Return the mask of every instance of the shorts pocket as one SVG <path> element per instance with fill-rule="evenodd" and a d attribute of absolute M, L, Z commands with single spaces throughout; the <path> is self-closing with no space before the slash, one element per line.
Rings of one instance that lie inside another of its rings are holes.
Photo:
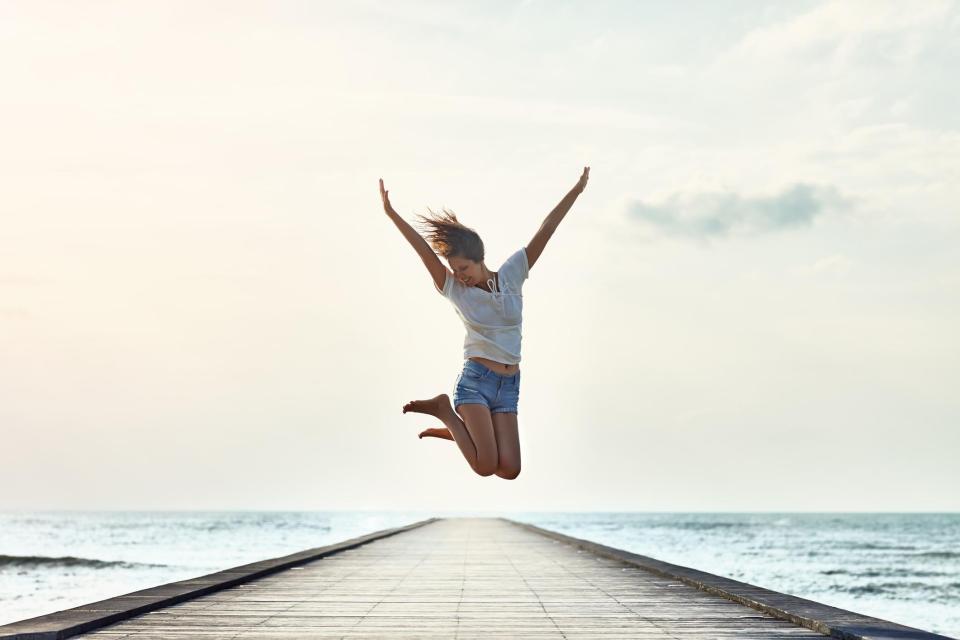
<path fill-rule="evenodd" d="M 462 373 L 462 377 L 474 380 L 480 380 L 483 378 L 483 374 L 468 366 L 463 369 Z"/>

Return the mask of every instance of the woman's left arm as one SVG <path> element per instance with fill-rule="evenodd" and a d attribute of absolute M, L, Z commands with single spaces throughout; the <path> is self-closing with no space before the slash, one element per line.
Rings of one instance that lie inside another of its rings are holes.
<path fill-rule="evenodd" d="M 576 184 L 548 215 L 535 235 L 526 248 L 528 268 L 532 268 L 534 264 L 541 254 L 550 238 L 579 195 L 584 190 L 589 178 L 589 166 L 587 166 Z"/>

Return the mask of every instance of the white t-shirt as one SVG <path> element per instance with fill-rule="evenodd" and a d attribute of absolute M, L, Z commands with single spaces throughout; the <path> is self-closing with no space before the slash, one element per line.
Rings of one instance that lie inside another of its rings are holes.
<path fill-rule="evenodd" d="M 454 306 L 466 329 L 464 344 L 464 359 L 474 356 L 481 356 L 505 364 L 515 364 L 520 363 L 522 311 L 522 286 L 529 273 L 529 269 L 525 247 L 510 255 L 497 272 L 499 291 L 491 278 L 487 284 L 493 291 L 487 291 L 478 287 L 465 285 L 448 271 L 442 293 Z"/>

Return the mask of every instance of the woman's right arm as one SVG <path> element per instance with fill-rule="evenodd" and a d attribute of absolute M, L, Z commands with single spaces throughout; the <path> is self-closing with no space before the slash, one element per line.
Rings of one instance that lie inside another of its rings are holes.
<path fill-rule="evenodd" d="M 380 178 L 380 191 L 383 202 L 384 209 L 387 215 L 394 223 L 418 254 L 430 273 L 438 290 L 442 292 L 445 282 L 448 272 L 452 274 L 442 263 L 437 255 L 420 233 L 419 233 L 395 211 L 389 201 L 388 191 L 385 190 L 382 178 Z"/>

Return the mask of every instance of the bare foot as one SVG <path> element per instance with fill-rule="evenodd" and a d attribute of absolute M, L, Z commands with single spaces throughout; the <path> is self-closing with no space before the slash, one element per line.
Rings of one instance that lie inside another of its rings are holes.
<path fill-rule="evenodd" d="M 439 418 L 442 420 L 446 412 L 452 411 L 449 396 L 446 394 L 440 394 L 428 400 L 417 400 L 411 401 L 404 405 L 403 409 L 403 413 L 412 412 L 428 414 Z"/>
<path fill-rule="evenodd" d="M 418 437 L 422 439 L 424 437 L 433 437 L 450 440 L 455 440 L 448 429 L 444 427 L 445 428 L 429 428 L 420 433 Z"/>

